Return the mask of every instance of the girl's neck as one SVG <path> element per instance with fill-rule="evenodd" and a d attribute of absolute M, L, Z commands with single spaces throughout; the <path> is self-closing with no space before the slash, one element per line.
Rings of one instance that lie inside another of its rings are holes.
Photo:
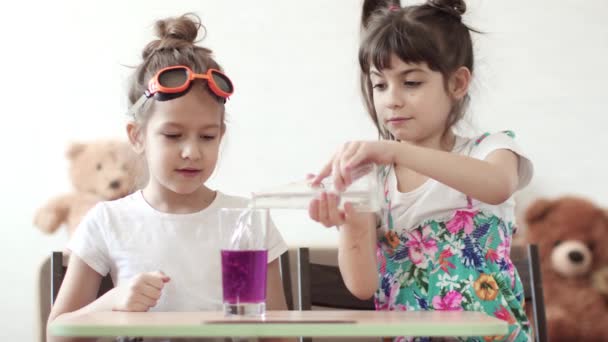
<path fill-rule="evenodd" d="M 192 193 L 188 194 L 180 194 L 172 191 L 158 184 L 157 185 L 150 183 L 142 190 L 145 201 L 155 209 L 162 212 L 174 214 L 186 214 L 198 212 L 206 208 L 212 203 L 216 196 L 216 192 L 203 185 L 198 189 Z"/>

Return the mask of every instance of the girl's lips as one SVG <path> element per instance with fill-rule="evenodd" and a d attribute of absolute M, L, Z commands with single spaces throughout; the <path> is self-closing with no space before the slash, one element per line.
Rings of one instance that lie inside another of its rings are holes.
<path fill-rule="evenodd" d="M 391 118 L 387 120 L 388 122 L 403 121 L 409 120 L 412 118 L 404 117 L 393 117 L 395 118 Z"/>
<path fill-rule="evenodd" d="M 194 169 L 177 169 L 176 171 L 180 174 L 187 177 L 193 177 L 198 175 L 201 171 L 202 170 Z"/>
<path fill-rule="evenodd" d="M 411 120 L 411 118 L 400 117 L 398 118 L 392 118 L 387 120 L 387 122 L 388 124 L 397 125 L 404 123 L 407 121 Z"/>

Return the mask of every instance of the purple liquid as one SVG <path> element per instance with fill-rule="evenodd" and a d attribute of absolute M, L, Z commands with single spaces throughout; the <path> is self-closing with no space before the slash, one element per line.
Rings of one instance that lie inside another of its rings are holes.
<path fill-rule="evenodd" d="M 221 250 L 222 264 L 222 273 L 223 295 L 224 302 L 232 304 L 245 303 L 258 303 L 265 302 L 266 296 L 267 262 L 267 250 L 247 250 L 243 251 L 233 250 Z"/>

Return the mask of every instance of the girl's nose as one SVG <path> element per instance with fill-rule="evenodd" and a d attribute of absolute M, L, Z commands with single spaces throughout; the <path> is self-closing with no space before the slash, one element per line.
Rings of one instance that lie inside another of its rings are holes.
<path fill-rule="evenodd" d="M 182 151 L 182 158 L 187 159 L 196 160 L 200 159 L 201 155 L 201 154 L 198 148 L 198 144 L 195 142 L 188 142 L 183 146 Z"/>
<path fill-rule="evenodd" d="M 390 87 L 389 91 L 387 93 L 386 104 L 389 109 L 395 109 L 403 107 L 405 103 L 404 100 L 404 95 L 402 90 L 397 87 Z"/>

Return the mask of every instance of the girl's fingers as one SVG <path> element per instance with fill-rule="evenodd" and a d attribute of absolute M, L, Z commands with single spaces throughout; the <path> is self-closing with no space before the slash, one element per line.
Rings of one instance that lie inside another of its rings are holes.
<path fill-rule="evenodd" d="M 322 169 L 312 180 L 312 185 L 316 187 L 320 185 L 323 179 L 327 177 L 331 174 L 333 162 L 333 157 L 332 160 L 325 165 Z"/>
<path fill-rule="evenodd" d="M 345 217 L 350 217 L 354 215 L 356 213 L 354 208 L 352 204 L 353 203 L 348 202 L 344 204 L 344 211 Z"/>
<path fill-rule="evenodd" d="M 157 300 L 155 299 L 150 298 L 140 293 L 134 293 L 132 298 L 133 304 L 134 305 L 141 304 L 147 308 L 154 306 L 157 302 Z"/>
<path fill-rule="evenodd" d="M 328 216 L 329 222 L 333 224 L 330 226 L 341 225 L 342 223 L 342 219 L 341 214 L 338 208 L 338 204 L 339 200 L 338 196 L 335 194 L 328 194 Z"/>
<path fill-rule="evenodd" d="M 326 192 L 322 192 L 321 197 L 319 201 L 319 212 L 318 210 L 319 216 L 319 222 L 326 226 L 328 225 L 328 220 L 327 199 L 327 194 Z"/>
<path fill-rule="evenodd" d="M 123 307 L 119 307 L 115 309 L 113 309 L 114 311 L 135 312 L 144 312 L 148 311 L 149 307 L 142 303 L 138 302 L 134 302 Z"/>
<path fill-rule="evenodd" d="M 309 208 L 309 215 L 312 220 L 319 222 L 319 199 L 315 199 L 310 203 Z"/>
<path fill-rule="evenodd" d="M 162 270 L 160 270 L 154 273 L 155 276 L 159 276 L 161 280 L 165 283 L 169 282 L 171 279 L 170 277 L 165 274 Z"/>
<path fill-rule="evenodd" d="M 161 294 L 161 290 L 158 289 L 148 284 L 144 284 L 141 288 L 140 293 L 145 296 L 153 300 L 157 300 L 160 298 Z"/>
<path fill-rule="evenodd" d="M 164 287 L 165 279 L 169 277 L 167 277 L 163 274 L 158 271 L 154 272 L 149 272 L 142 274 L 141 279 L 141 284 L 146 284 L 160 290 Z"/>
<path fill-rule="evenodd" d="M 345 184 L 342 173 L 340 171 L 341 167 L 340 166 L 340 161 L 337 157 L 334 161 L 332 169 L 333 178 L 334 182 L 334 189 L 340 192 L 344 190 L 344 184 Z"/>
<path fill-rule="evenodd" d="M 349 174 L 353 172 L 351 171 L 364 163 L 363 162 L 367 160 L 369 158 L 363 152 L 359 152 L 359 153 L 354 154 L 350 159 L 345 162 L 345 166 L 349 173 Z"/>
<path fill-rule="evenodd" d="M 359 143 L 351 143 L 342 155 L 340 163 L 340 173 L 341 173 L 345 183 L 343 184 L 346 186 L 351 185 L 352 181 L 351 173 L 348 167 L 348 161 L 352 159 L 355 154 L 359 151 L 361 144 Z"/>

